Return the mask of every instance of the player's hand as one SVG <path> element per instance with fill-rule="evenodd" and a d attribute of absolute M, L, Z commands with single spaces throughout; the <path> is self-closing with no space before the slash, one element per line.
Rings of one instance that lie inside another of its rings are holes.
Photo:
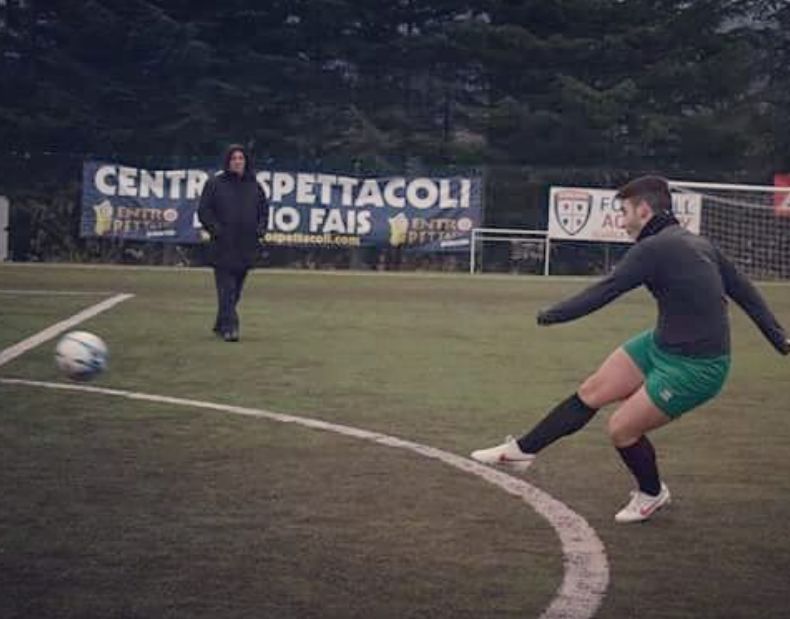
<path fill-rule="evenodd" d="M 784 355 L 789 355 L 790 353 L 790 338 L 786 339 L 783 345 L 780 349 L 780 353 Z"/>

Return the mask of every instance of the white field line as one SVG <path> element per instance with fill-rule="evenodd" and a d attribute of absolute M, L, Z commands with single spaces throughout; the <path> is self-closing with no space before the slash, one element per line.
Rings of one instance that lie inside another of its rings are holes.
<path fill-rule="evenodd" d="M 43 343 L 54 338 L 81 323 L 97 315 L 134 296 L 130 294 L 119 294 L 91 306 L 64 320 L 54 324 L 14 345 L 0 351 L 0 366 L 5 364 Z"/>
<path fill-rule="evenodd" d="M 564 573 L 563 579 L 555 597 L 541 615 L 541 619 L 585 619 L 593 617 L 602 603 L 609 581 L 609 568 L 604 546 L 591 526 L 568 506 L 527 482 L 455 454 L 425 445 L 376 432 L 305 417 L 275 413 L 267 410 L 220 404 L 210 402 L 83 385 L 0 378 L 0 384 L 26 386 L 77 392 L 85 392 L 135 400 L 211 410 L 293 424 L 319 430 L 332 432 L 390 447 L 406 450 L 428 458 L 440 461 L 459 470 L 476 476 L 521 499 L 550 523 L 559 537 L 563 553 Z"/>
<path fill-rule="evenodd" d="M 93 296 L 111 294 L 111 291 L 80 291 L 58 290 L 32 289 L 0 289 L 0 295 L 25 296 Z"/>

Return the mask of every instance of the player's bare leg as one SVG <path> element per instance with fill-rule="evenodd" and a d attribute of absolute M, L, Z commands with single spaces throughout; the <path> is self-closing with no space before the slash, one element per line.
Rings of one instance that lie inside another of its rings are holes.
<path fill-rule="evenodd" d="M 617 448 L 624 448 L 635 443 L 648 432 L 659 428 L 669 423 L 672 419 L 659 409 L 648 396 L 645 388 L 641 387 L 632 396 L 622 403 L 612 415 L 608 422 L 608 432 L 613 444 Z"/>
<path fill-rule="evenodd" d="M 529 432 L 517 440 L 509 437 L 501 444 L 494 447 L 475 451 L 470 455 L 473 459 L 488 464 L 499 464 L 521 471 L 525 470 L 532 462 L 538 452 L 560 438 L 578 431 L 590 421 L 599 408 L 611 403 L 624 400 L 636 392 L 643 383 L 644 375 L 631 358 L 622 348 L 617 348 L 602 364 L 596 371 L 583 382 L 578 391 L 555 407 Z"/>
<path fill-rule="evenodd" d="M 630 502 L 614 517 L 617 522 L 637 522 L 645 520 L 670 501 L 669 489 L 660 480 L 654 449 L 646 434 L 669 423 L 672 419 L 657 408 L 648 395 L 646 389 L 642 387 L 622 404 L 609 419 L 608 432 L 614 446 L 637 481 L 639 489 L 632 492 Z"/>
<path fill-rule="evenodd" d="M 642 372 L 621 346 L 610 354 L 597 370 L 582 383 L 578 391 L 578 395 L 583 402 L 592 408 L 598 409 L 612 403 L 624 400 L 637 391 L 642 385 L 644 381 L 644 376 Z"/>

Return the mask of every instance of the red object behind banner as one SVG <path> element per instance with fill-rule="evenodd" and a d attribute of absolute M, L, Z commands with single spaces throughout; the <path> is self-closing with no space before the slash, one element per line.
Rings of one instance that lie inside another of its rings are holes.
<path fill-rule="evenodd" d="M 776 215 L 781 216 L 790 217 L 790 191 L 783 191 L 774 193 L 774 210 Z M 774 186 L 779 187 L 785 187 L 790 188 L 790 173 L 776 173 L 774 176 Z"/>

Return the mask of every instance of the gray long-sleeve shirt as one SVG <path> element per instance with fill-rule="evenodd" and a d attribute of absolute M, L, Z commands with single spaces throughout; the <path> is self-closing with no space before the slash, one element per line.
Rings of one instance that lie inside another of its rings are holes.
<path fill-rule="evenodd" d="M 730 338 L 726 295 L 732 298 L 751 318 L 766 338 L 777 350 L 786 354 L 787 336 L 759 292 L 710 241 L 687 231 L 678 225 L 669 225 L 635 243 L 610 275 L 576 295 L 542 312 L 540 319 L 543 324 L 566 322 L 593 312 L 626 292 L 644 284 L 658 301 L 658 319 L 655 334 L 657 345 L 666 352 L 694 357 L 708 357 L 729 354 Z"/>

